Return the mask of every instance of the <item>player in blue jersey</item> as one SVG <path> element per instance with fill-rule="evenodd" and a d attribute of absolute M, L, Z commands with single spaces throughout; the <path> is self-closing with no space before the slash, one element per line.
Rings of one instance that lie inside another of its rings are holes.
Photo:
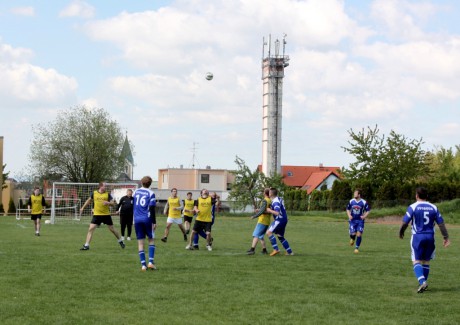
<path fill-rule="evenodd" d="M 275 234 L 277 235 L 278 239 L 286 251 L 286 255 L 295 255 L 289 245 L 288 241 L 284 238 L 285 230 L 288 222 L 288 218 L 286 210 L 284 204 L 283 199 L 278 197 L 278 190 L 275 188 L 270 188 L 269 194 L 271 201 L 270 207 L 266 209 L 267 212 L 273 214 L 274 220 L 270 225 L 266 233 L 267 236 L 272 244 L 273 250 L 270 254 L 270 256 L 274 256 L 280 253 L 277 243 L 276 239 Z"/>
<path fill-rule="evenodd" d="M 136 235 L 138 242 L 138 248 L 142 271 L 151 270 L 156 270 L 154 263 L 155 248 L 154 241 L 156 225 L 156 216 L 155 211 L 156 201 L 154 192 L 150 188 L 153 179 L 149 176 L 145 176 L 141 179 L 142 187 L 134 192 L 134 224 Z M 144 242 L 146 236 L 148 238 L 149 246 L 149 261 L 147 266 L 144 249 Z"/>
<path fill-rule="evenodd" d="M 368 215 L 370 211 L 370 206 L 365 200 L 361 198 L 361 190 L 357 188 L 354 192 L 354 198 L 350 200 L 346 208 L 347 215 L 349 220 L 349 224 L 350 246 L 354 245 L 356 239 L 356 243 L 354 253 L 359 253 L 360 245 L 362 241 L 362 236 L 364 229 L 365 220 Z"/>
<path fill-rule="evenodd" d="M 413 264 L 413 268 L 415 276 L 419 282 L 418 293 L 423 293 L 428 287 L 427 281 L 430 270 L 430 260 L 434 258 L 435 252 L 435 247 L 434 224 L 437 223 L 443 237 L 443 246 L 447 248 L 450 244 L 448 233 L 443 218 L 435 205 L 427 201 L 427 190 L 422 187 L 416 188 L 416 202 L 409 206 L 403 218 L 401 227 L 399 233 L 399 238 L 404 239 L 404 233 L 410 222 L 412 235 L 411 240 L 411 256 Z"/>

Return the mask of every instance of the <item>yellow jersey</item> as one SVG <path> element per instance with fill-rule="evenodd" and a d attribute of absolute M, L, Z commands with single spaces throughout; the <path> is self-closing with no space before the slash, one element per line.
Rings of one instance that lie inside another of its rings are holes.
<path fill-rule="evenodd" d="M 194 216 L 194 212 L 190 212 L 186 211 L 185 210 L 189 210 L 192 211 L 194 207 L 194 202 L 196 202 L 192 199 L 185 199 L 184 202 L 184 212 L 184 216 L 192 217 Z"/>
<path fill-rule="evenodd" d="M 40 194 L 37 196 L 33 194 L 30 196 L 29 203 L 30 207 L 31 205 L 31 214 L 34 215 L 38 215 L 42 214 L 44 207 L 44 198 L 42 194 Z"/>
<path fill-rule="evenodd" d="M 196 220 L 204 222 L 212 222 L 212 199 L 209 195 L 206 199 L 199 197 L 197 200 L 197 205 L 199 212 L 197 215 Z"/>
<path fill-rule="evenodd" d="M 264 225 L 270 225 L 271 221 L 272 214 L 270 213 L 264 213 L 258 217 L 258 223 L 260 223 Z M 269 198 L 264 198 L 264 199 L 266 202 L 268 208 L 270 207 L 271 203 L 271 199 Z"/>
<path fill-rule="evenodd" d="M 108 192 L 100 193 L 97 190 L 93 192 L 93 196 L 92 198 L 94 202 L 94 215 L 97 216 L 105 216 L 110 215 L 110 210 L 108 205 L 104 205 L 103 201 L 108 201 L 112 200 Z"/>
<path fill-rule="evenodd" d="M 180 218 L 181 216 L 181 211 L 175 208 L 179 208 L 181 206 L 180 202 L 180 198 L 176 196 L 175 198 L 171 197 L 168 198 L 168 217 L 173 218 Z"/>

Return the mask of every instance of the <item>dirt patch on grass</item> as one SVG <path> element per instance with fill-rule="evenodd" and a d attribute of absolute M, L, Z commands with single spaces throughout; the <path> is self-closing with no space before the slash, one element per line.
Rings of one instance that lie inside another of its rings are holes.
<path fill-rule="evenodd" d="M 380 224 L 401 224 L 402 220 L 402 216 L 387 216 L 378 218 L 372 219 L 371 219 L 368 221 Z"/>

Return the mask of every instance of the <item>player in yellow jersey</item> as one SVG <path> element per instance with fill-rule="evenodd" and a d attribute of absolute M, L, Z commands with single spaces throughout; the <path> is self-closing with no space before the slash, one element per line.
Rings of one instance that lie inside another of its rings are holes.
<path fill-rule="evenodd" d="M 183 205 L 181 199 L 177 195 L 177 189 L 173 188 L 171 191 L 171 195 L 168 199 L 166 205 L 164 209 L 164 214 L 167 215 L 167 223 L 164 234 L 163 238 L 161 238 L 161 241 L 166 242 L 168 237 L 171 226 L 173 223 L 178 225 L 183 234 L 184 241 L 187 241 L 187 237 L 186 232 L 182 223 L 182 217 L 181 212 L 183 209 Z"/>
<path fill-rule="evenodd" d="M 264 189 L 264 198 L 261 203 L 261 205 L 257 211 L 254 215 L 249 218 L 253 219 L 258 218 L 258 222 L 254 230 L 253 235 L 253 239 L 251 248 L 247 252 L 248 255 L 254 255 L 256 246 L 259 240 L 261 242 L 262 248 L 262 254 L 268 254 L 265 243 L 264 236 L 271 222 L 272 214 L 267 211 L 271 204 L 271 200 L 269 196 L 269 188 Z"/>
<path fill-rule="evenodd" d="M 216 199 L 209 196 L 209 191 L 206 189 L 202 189 L 200 197 L 195 201 L 194 206 L 194 210 L 197 216 L 195 220 L 194 226 L 189 241 L 189 243 L 186 247 L 187 250 L 193 250 L 192 241 L 196 234 L 203 230 L 206 234 L 207 246 L 208 251 L 212 251 L 211 233 L 212 223 L 212 208 L 216 203 Z"/>
<path fill-rule="evenodd" d="M 94 212 L 92 220 L 89 226 L 88 232 L 86 238 L 86 242 L 80 250 L 89 250 L 89 246 L 95 229 L 103 223 L 107 225 L 109 230 L 113 233 L 121 247 L 121 248 L 125 248 L 125 245 L 120 235 L 114 228 L 112 218 L 111 218 L 109 206 L 116 206 L 116 203 L 110 193 L 106 192 L 106 182 L 100 182 L 98 190 L 94 191 L 81 208 L 80 211 L 80 215 L 81 215 L 85 207 L 94 201 L 94 206 L 93 208 Z"/>
<path fill-rule="evenodd" d="M 31 220 L 33 220 L 34 224 L 35 234 L 36 236 L 40 236 L 40 231 L 41 225 L 40 223 L 42 216 L 45 212 L 46 205 L 44 196 L 40 193 L 40 189 L 36 186 L 33 193 L 30 197 L 28 203 L 28 212 L 31 213 Z"/>
<path fill-rule="evenodd" d="M 184 227 L 186 231 L 187 236 L 188 235 L 190 230 L 192 221 L 195 214 L 194 209 L 194 201 L 192 197 L 192 192 L 188 192 L 187 194 L 187 198 L 183 202 L 184 207 L 183 211 L 184 221 Z"/>

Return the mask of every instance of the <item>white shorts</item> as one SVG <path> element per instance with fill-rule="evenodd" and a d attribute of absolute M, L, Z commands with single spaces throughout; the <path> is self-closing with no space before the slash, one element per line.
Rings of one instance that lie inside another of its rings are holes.
<path fill-rule="evenodd" d="M 177 224 L 179 225 L 183 223 L 182 218 L 183 217 L 175 218 L 168 217 L 167 220 L 168 225 L 169 223 L 173 224 Z"/>

